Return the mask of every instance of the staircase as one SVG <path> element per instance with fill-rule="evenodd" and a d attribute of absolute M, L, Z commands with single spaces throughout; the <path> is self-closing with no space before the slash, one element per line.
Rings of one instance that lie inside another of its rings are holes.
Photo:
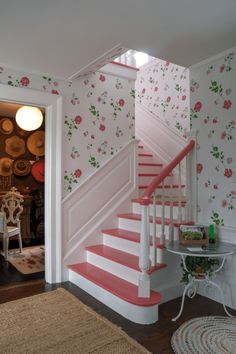
<path fill-rule="evenodd" d="M 179 215 L 184 215 L 186 204 L 184 194 L 185 188 L 183 184 L 179 189 L 173 172 L 168 173 L 163 184 L 157 186 L 155 194 L 152 198 L 152 205 L 150 205 L 150 213 L 148 217 L 150 230 L 146 236 L 146 250 L 155 248 L 155 262 L 149 260 L 153 257 L 149 255 L 147 261 L 149 266 L 143 268 L 144 263 L 142 242 L 143 238 L 139 231 L 144 229 L 142 225 L 142 195 L 153 180 L 163 172 L 163 165 L 155 161 L 152 155 L 142 145 L 138 146 L 138 182 L 139 197 L 131 200 L 132 206 L 132 213 L 122 213 L 117 215 L 117 228 L 101 230 L 101 243 L 86 247 L 86 262 L 69 265 L 69 280 L 126 318 L 136 323 L 143 324 L 155 323 L 158 319 L 158 306 L 162 300 L 162 296 L 159 291 L 145 289 L 147 282 L 150 289 L 165 289 L 166 279 L 175 281 L 177 264 L 175 259 L 171 260 L 165 249 L 164 235 L 168 228 L 172 229 L 173 238 L 178 238 L 178 229 L 180 224 Z M 163 207 L 169 218 L 163 217 Z M 153 238 L 153 234 L 162 236 Z M 166 298 L 170 299 L 171 295 L 167 294 Z M 180 188 L 182 192 L 180 201 Z"/>

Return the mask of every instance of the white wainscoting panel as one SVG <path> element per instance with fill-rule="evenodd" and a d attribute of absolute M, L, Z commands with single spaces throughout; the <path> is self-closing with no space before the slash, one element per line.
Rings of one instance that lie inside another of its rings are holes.
<path fill-rule="evenodd" d="M 131 206 L 130 199 L 137 194 L 137 141 L 131 141 L 120 152 L 102 166 L 91 176 L 79 186 L 63 200 L 62 204 L 63 226 L 63 252 L 64 266 L 70 264 L 86 260 L 85 247 L 96 243 L 101 244 L 102 240 L 101 228 L 116 227 L 118 224 L 117 213 L 124 210 L 131 211 Z M 65 270 L 65 278 L 67 273 Z"/>

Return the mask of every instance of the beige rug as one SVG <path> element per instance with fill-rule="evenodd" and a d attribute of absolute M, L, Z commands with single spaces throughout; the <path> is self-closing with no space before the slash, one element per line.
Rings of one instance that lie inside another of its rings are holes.
<path fill-rule="evenodd" d="M 105 319 L 83 304 L 76 298 L 64 289 L 60 288 L 57 290 L 6 303 L 0 305 L 0 353 L 8 354 L 12 353 L 23 354 L 45 354 L 49 353 L 58 354 L 86 354 L 90 353 L 97 354 L 131 354 L 150 353 L 120 329 Z"/>
<path fill-rule="evenodd" d="M 45 250 L 44 246 L 35 246 L 33 247 L 29 247 L 23 248 L 23 252 L 19 254 L 19 249 L 9 250 L 9 257 L 8 261 L 20 272 L 24 274 L 30 274 L 38 272 L 41 272 L 45 270 Z"/>

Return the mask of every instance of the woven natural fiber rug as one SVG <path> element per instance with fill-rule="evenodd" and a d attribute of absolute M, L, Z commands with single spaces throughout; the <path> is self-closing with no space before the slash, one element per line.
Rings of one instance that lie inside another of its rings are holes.
<path fill-rule="evenodd" d="M 23 252 L 21 253 L 20 254 L 19 249 L 9 250 L 9 254 L 8 261 L 20 272 L 24 274 L 30 274 L 44 271 L 45 269 L 45 250 L 44 246 L 35 246 L 33 247 L 29 247 L 23 248 Z"/>
<path fill-rule="evenodd" d="M 76 298 L 64 289 L 60 288 L 59 289 L 45 293 L 6 303 L 0 305 L 0 353 L 8 354 L 12 353 L 23 354 L 89 354 L 147 354 L 149 352 L 126 334 L 120 329 L 105 319 L 83 304 Z"/>
<path fill-rule="evenodd" d="M 173 335 L 171 340 L 172 348 L 176 354 L 236 354 L 236 318 L 232 318 L 220 316 L 211 316 L 207 317 L 201 317 L 190 320 L 181 325 Z"/>

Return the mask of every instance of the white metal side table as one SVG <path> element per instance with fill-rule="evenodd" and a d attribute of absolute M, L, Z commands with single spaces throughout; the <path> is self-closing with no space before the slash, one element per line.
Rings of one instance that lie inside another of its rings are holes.
<path fill-rule="evenodd" d="M 225 301 L 223 292 L 221 288 L 217 283 L 212 280 L 216 275 L 223 267 L 227 256 L 231 255 L 236 253 L 236 245 L 228 243 L 221 242 L 217 242 L 214 244 L 208 244 L 204 250 L 201 246 L 185 246 L 181 245 L 176 241 L 169 243 L 166 248 L 170 252 L 179 255 L 182 259 L 184 270 L 188 273 L 189 279 L 189 283 L 185 286 L 182 297 L 181 306 L 179 312 L 176 317 L 171 320 L 176 321 L 181 315 L 183 310 L 186 293 L 189 298 L 194 298 L 198 290 L 199 283 L 204 282 L 206 286 L 213 286 L 217 288 L 221 294 L 222 302 L 224 310 L 229 317 L 233 317 L 228 311 L 225 306 Z M 199 274 L 191 272 L 187 267 L 185 261 L 187 256 L 196 257 L 219 258 L 220 262 L 219 266 L 213 270 L 212 274 L 204 273 L 199 277 Z"/>

